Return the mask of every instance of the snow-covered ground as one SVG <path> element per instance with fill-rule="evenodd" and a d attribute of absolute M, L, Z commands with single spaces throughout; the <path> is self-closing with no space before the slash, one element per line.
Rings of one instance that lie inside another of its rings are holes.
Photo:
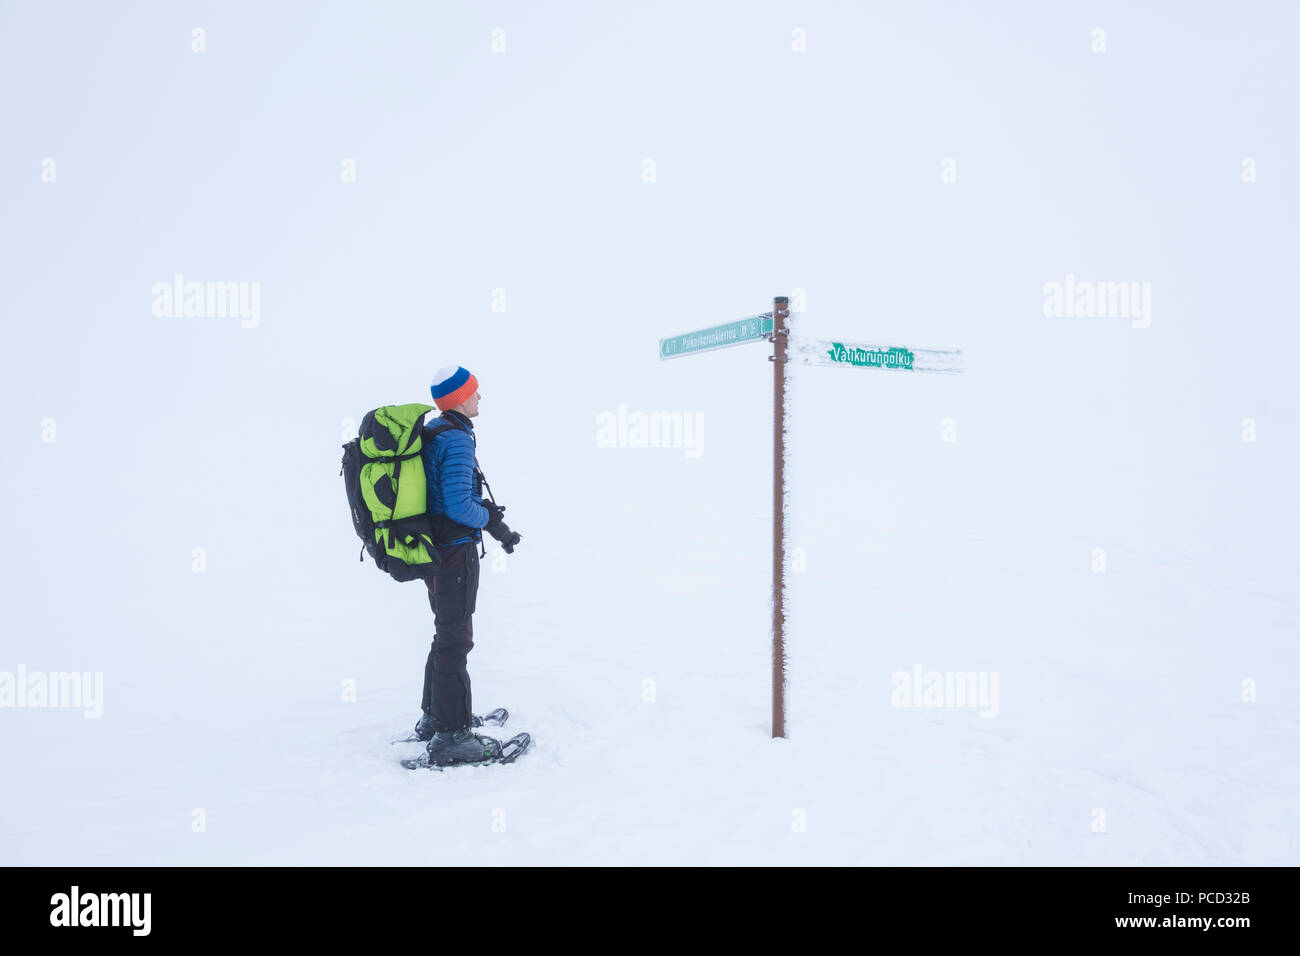
<path fill-rule="evenodd" d="M 3 213 L 5 485 L 13 536 L 1 559 L 0 674 L 101 674 L 100 710 L 0 706 L 0 864 L 548 863 L 1289 864 L 1300 862 L 1300 687 L 1294 274 L 1297 198 L 1292 5 L 1260 4 L 1245 18 L 1214 8 L 1006 4 L 998 14 L 930 5 L 656 4 L 639 8 L 429 5 L 3 9 L 0 26 Z M 433 625 L 422 586 L 394 584 L 358 557 L 337 466 L 348 425 L 377 404 L 425 400 L 432 370 L 455 361 L 480 379 L 479 458 L 523 543 L 510 559 L 488 545 L 470 660 L 477 711 L 506 706 L 535 749 L 513 766 L 415 774 L 401 769 Z M 769 739 L 771 368 L 759 343 L 661 363 L 657 339 L 765 311 L 776 294 L 796 295 L 798 337 L 964 349 L 963 376 L 807 367 L 790 372 L 788 739 Z M 256 316 L 159 317 L 154 287 L 181 273 L 187 281 L 259 283 Z M 1068 282 L 1137 282 L 1145 315 L 1053 316 L 1045 285 Z M 692 448 L 609 447 L 598 424 L 620 411 L 684 415 Z M 985 697 L 922 707 L 929 674 L 971 674 Z"/>

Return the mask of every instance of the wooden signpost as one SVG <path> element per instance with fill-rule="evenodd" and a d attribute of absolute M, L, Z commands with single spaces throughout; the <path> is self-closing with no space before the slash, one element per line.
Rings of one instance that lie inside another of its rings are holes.
<path fill-rule="evenodd" d="M 784 521 L 785 505 L 785 406 L 786 367 L 791 364 L 890 370 L 905 373 L 961 373 L 961 350 L 912 348 L 900 345 L 864 344 L 825 340 L 796 341 L 792 349 L 787 324 L 790 315 L 788 297 L 776 297 L 771 312 L 664 339 L 658 343 L 661 361 L 753 342 L 771 341 L 774 352 L 767 357 L 773 364 L 773 502 L 772 665 L 772 737 L 785 737 L 784 575 L 786 563 Z"/>

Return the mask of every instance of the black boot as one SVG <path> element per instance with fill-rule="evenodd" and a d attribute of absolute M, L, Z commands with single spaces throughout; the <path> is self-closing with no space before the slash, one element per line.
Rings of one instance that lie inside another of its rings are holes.
<path fill-rule="evenodd" d="M 472 715 L 471 726 L 475 728 L 480 727 L 487 723 L 492 723 L 499 726 L 504 724 L 508 712 L 501 707 L 487 714 L 487 721 L 483 716 Z M 430 740 L 435 732 L 432 719 L 427 713 L 422 713 L 422 716 L 415 726 L 414 733 L 418 740 L 426 742 Z"/>
<path fill-rule="evenodd" d="M 431 739 L 434 733 L 432 718 L 426 713 L 422 713 L 421 717 L 415 726 L 414 731 L 415 736 L 421 741 L 427 741 Z"/>
<path fill-rule="evenodd" d="M 462 763 L 473 763 L 493 760 L 501 754 L 502 748 L 500 741 L 493 738 L 473 733 L 471 728 L 467 727 L 462 730 L 454 732 L 435 732 L 429 741 L 427 748 L 430 763 L 436 766 L 445 766 Z"/>

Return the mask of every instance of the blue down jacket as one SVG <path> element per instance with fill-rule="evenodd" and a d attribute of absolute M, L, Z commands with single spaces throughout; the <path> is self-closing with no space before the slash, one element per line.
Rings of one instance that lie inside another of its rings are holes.
<path fill-rule="evenodd" d="M 435 531 L 449 522 L 462 526 L 459 530 L 473 532 L 454 537 L 450 541 L 438 540 L 437 544 L 442 547 L 468 542 L 482 541 L 481 530 L 489 521 L 489 513 L 482 503 L 482 493 L 476 470 L 476 440 L 470 419 L 456 412 L 447 411 L 441 417 L 461 426 L 443 429 L 431 442 L 427 442 L 422 452 L 427 486 L 427 512 L 433 520 Z M 439 424 L 435 419 L 428 428 Z"/>

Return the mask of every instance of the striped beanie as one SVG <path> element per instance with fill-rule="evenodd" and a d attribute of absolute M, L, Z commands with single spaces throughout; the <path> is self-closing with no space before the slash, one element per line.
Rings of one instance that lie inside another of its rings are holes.
<path fill-rule="evenodd" d="M 431 391 L 435 404 L 440 411 L 446 411 L 456 407 L 473 396 L 478 389 L 478 383 L 474 375 L 464 368 L 447 366 L 435 372 Z"/>

